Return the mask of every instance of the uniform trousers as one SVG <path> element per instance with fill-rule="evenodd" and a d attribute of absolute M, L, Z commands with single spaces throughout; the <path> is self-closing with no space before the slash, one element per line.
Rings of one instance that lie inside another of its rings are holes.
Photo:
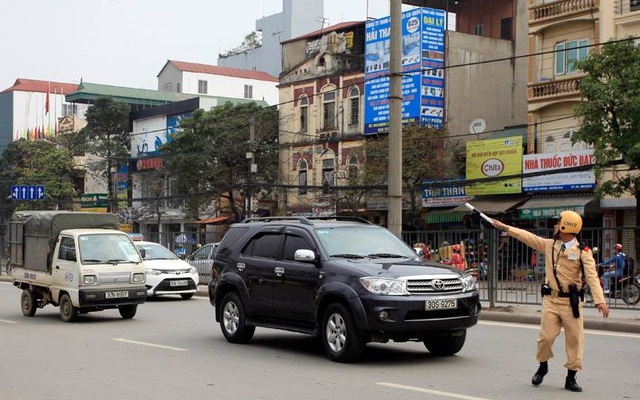
<path fill-rule="evenodd" d="M 540 330 L 537 342 L 537 353 L 536 358 L 538 362 L 543 362 L 547 361 L 554 356 L 552 347 L 557 336 L 559 335 L 561 328 L 564 328 L 565 342 L 565 348 L 568 362 L 564 365 L 566 369 L 578 371 L 582 370 L 584 347 L 584 333 L 582 301 L 579 306 L 580 312 L 580 318 L 574 318 L 569 298 L 553 297 L 549 295 L 543 297 L 543 306 Z"/>

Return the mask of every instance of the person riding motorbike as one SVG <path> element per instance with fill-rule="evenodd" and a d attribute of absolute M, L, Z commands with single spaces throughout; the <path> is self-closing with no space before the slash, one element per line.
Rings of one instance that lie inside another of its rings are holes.
<path fill-rule="evenodd" d="M 451 265 L 457 268 L 458 269 L 463 270 L 465 269 L 464 260 L 464 259 L 461 254 L 461 246 L 458 244 L 456 244 L 452 246 L 452 250 L 453 252 L 451 256 L 451 259 L 445 262 L 445 264 Z"/>
<path fill-rule="evenodd" d="M 603 280 L 603 284 L 604 294 L 606 295 L 610 293 L 610 279 L 616 279 L 622 276 L 626 265 L 626 255 L 623 251 L 623 246 L 619 243 L 615 245 L 615 254 L 610 258 L 598 264 L 599 267 L 603 265 L 606 269 L 602 276 Z"/>

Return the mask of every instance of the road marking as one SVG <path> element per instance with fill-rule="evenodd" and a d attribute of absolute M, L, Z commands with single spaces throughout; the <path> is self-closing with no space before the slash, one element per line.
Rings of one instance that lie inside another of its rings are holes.
<path fill-rule="evenodd" d="M 0 319 L 0 322 L 5 323 L 13 324 L 17 324 L 17 322 L 15 321 L 6 320 Z"/>
<path fill-rule="evenodd" d="M 122 338 L 113 338 L 114 341 L 117 341 L 125 343 L 135 344 L 145 346 L 158 348 L 175 351 L 188 351 L 188 349 L 173 347 L 155 344 L 151 343 L 136 341 L 126 339 Z"/>
<path fill-rule="evenodd" d="M 429 389 L 418 387 L 404 385 L 385 382 L 378 382 L 377 385 L 395 388 L 415 392 L 431 394 L 446 397 L 465 400 L 490 400 L 488 399 L 479 397 L 471 396 L 460 394 Z"/>
<path fill-rule="evenodd" d="M 640 339 L 640 334 L 610 331 L 587 329 L 584 330 L 585 334 L 599 335 L 603 336 L 620 337 L 627 338 Z M 506 322 L 484 321 L 479 321 L 478 324 L 483 325 L 499 326 L 538 330 L 540 329 L 539 325 L 527 324 L 510 323 Z"/>

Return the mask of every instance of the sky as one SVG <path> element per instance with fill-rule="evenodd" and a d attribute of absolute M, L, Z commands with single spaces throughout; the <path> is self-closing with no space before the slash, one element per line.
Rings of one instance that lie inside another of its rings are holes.
<path fill-rule="evenodd" d="M 282 12 L 282 0 L 73 0 L 0 0 L 0 91 L 12 86 L 17 78 L 74 83 L 79 83 L 81 79 L 87 82 L 157 90 L 157 76 L 168 59 L 216 65 L 219 53 L 239 45 L 247 34 L 254 30 L 256 19 Z M 324 0 L 325 15 L 330 25 L 346 21 L 364 20 L 368 17 L 379 18 L 389 14 L 389 0 Z"/>

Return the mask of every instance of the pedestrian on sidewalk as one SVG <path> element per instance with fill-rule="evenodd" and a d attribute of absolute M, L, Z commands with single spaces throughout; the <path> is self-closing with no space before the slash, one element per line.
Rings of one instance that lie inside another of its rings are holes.
<path fill-rule="evenodd" d="M 580 245 L 576 237 L 582 227 L 582 218 L 574 211 L 562 211 L 554 228 L 554 237 L 550 239 L 543 238 L 527 231 L 510 226 L 494 219 L 493 227 L 506 232 L 510 236 L 524 243 L 545 257 L 545 267 L 546 281 L 542 288 L 542 315 L 539 335 L 537 341 L 537 350 L 536 359 L 540 364 L 532 379 L 532 385 L 539 386 L 548 372 L 548 360 L 553 357 L 552 346 L 561 329 L 564 328 L 566 353 L 568 359 L 564 366 L 568 370 L 564 388 L 574 392 L 581 392 L 582 388 L 577 384 L 576 373 L 582 369 L 584 348 L 584 323 L 582 309 L 583 302 L 579 298 L 582 294 L 582 277 L 589 286 L 596 306 L 604 318 L 608 318 L 609 312 L 598 277 L 594 258 L 590 249 Z"/>

